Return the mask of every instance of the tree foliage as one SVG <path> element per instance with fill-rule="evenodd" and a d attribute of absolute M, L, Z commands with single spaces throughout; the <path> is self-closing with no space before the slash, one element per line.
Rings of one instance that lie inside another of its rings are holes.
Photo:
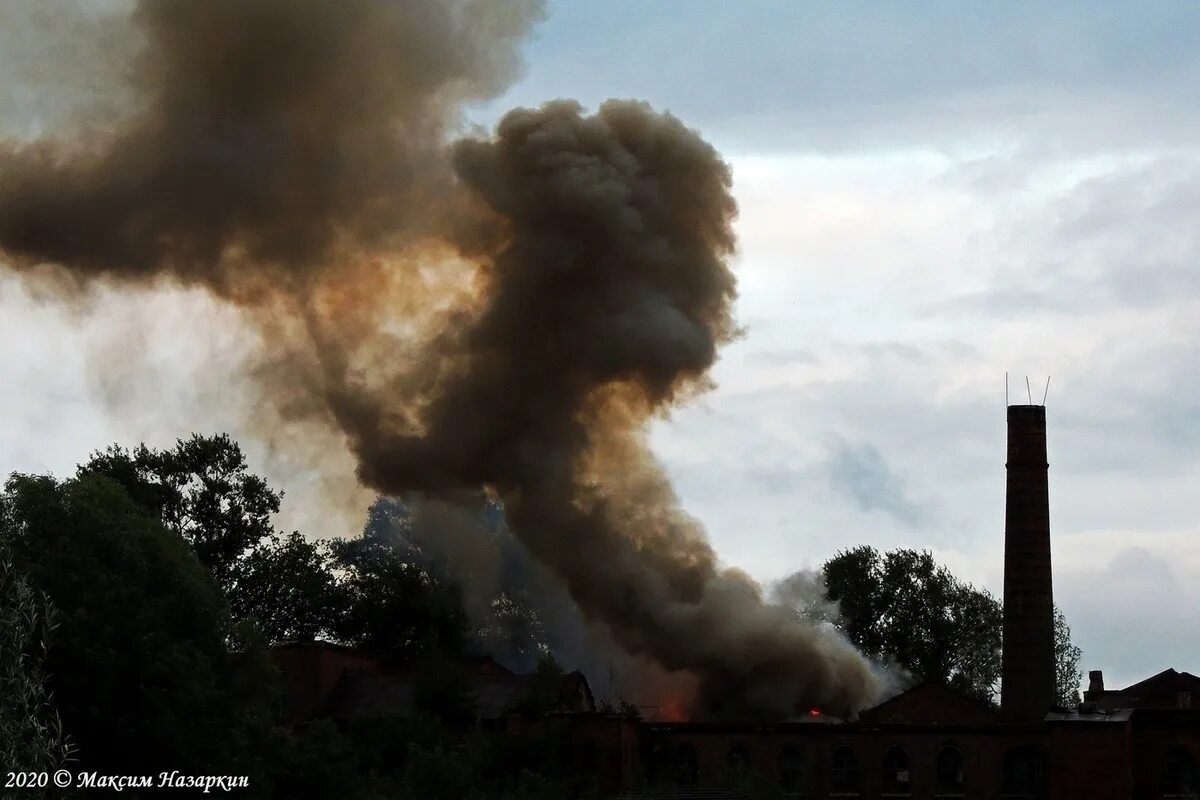
<path fill-rule="evenodd" d="M 565 672 L 560 664 L 551 656 L 544 656 L 540 661 L 532 679 L 526 696 L 521 699 L 517 709 L 530 715 L 541 715 L 558 710 L 562 702 L 560 692 Z"/>
<path fill-rule="evenodd" d="M 314 542 L 273 530 L 272 519 L 282 496 L 249 471 L 239 446 L 226 436 L 193 436 L 168 450 L 110 448 L 91 457 L 70 480 L 13 475 L 0 495 L 0 543 L 11 542 L 12 559 L 0 560 L 0 752 L 1 757 L 48 766 L 63 755 L 61 734 L 53 723 L 56 705 L 64 730 L 78 746 L 79 769 L 119 775 L 178 770 L 186 774 L 243 774 L 251 776 L 252 796 L 298 799 L 334 796 L 357 800 L 416 797 L 540 798 L 578 796 L 584 786 L 566 771 L 561 728 L 532 718 L 517 737 L 477 729 L 474 693 L 463 669 L 463 653 L 498 636 L 533 642 L 530 654 L 540 653 L 541 623 L 520 594 L 496 593 L 489 625 L 469 627 L 454 577 L 423 552 L 402 522 L 406 509 L 397 500 L 377 503 L 361 539 Z M 282 726 L 269 712 L 279 685 L 266 653 L 267 642 L 324 637 L 395 657 L 417 671 L 413 719 L 323 721 L 297 727 Z M 529 708 L 553 706 L 563 670 L 547 659 L 533 682 Z M 51 635 L 50 607 L 58 608 L 60 624 Z"/>
<path fill-rule="evenodd" d="M 1054 639 L 1056 674 L 1056 702 L 1062 707 L 1073 708 L 1081 702 L 1079 691 L 1083 675 L 1081 666 L 1082 650 L 1074 644 L 1071 638 L 1071 630 L 1062 611 L 1056 606 L 1054 610 Z"/>
<path fill-rule="evenodd" d="M 292 640 L 312 640 L 336 636 L 346 625 L 348 593 L 346 585 L 336 574 L 337 566 L 327 541 L 309 541 L 296 531 L 289 535 L 274 534 L 251 549 L 233 566 L 226 592 L 236 619 L 253 621 L 270 643 Z"/>
<path fill-rule="evenodd" d="M 339 565 L 347 572 L 344 580 L 345 606 L 338 631 L 339 640 L 376 653 L 410 661 L 431 652 L 460 653 L 464 650 L 467 622 L 455 587 L 440 582 L 424 568 L 406 561 L 400 554 L 385 551 L 365 557 L 343 558 L 344 551 L 335 542 L 334 549 Z"/>
<path fill-rule="evenodd" d="M 536 669 L 540 659 L 552 652 L 551 632 L 545 622 L 547 610 L 559 620 L 577 613 L 562 587 L 548 588 L 546 577 L 505 525 L 503 506 L 496 500 L 481 494 L 457 498 L 464 516 L 459 518 L 453 531 L 431 530 L 428 520 L 418 521 L 411 505 L 422 501 L 418 498 L 378 497 L 371 507 L 362 537 L 337 543 L 338 560 L 347 564 L 396 559 L 420 568 L 433 584 L 457 588 L 459 603 L 471 611 L 463 645 L 472 650 L 489 654 L 508 668 L 523 671 Z M 577 626 L 563 625 L 567 630 L 582 626 L 581 619 Z"/>
<path fill-rule="evenodd" d="M 15 560 L 57 608 L 59 623 L 47 661 L 54 697 L 65 728 L 77 745 L 82 766 L 137 774 L 164 769 L 190 770 L 194 774 L 229 774 L 230 767 L 246 763 L 266 714 L 270 692 L 260 654 L 246 649 L 230 653 L 229 644 L 241 641 L 220 591 L 184 542 L 164 529 L 159 520 L 130 499 L 123 487 L 101 475 L 88 474 L 62 483 L 46 477 L 12 476 L 0 498 L 0 537 L 10 542 Z"/>
<path fill-rule="evenodd" d="M 362 537 L 351 539 L 309 541 L 296 532 L 286 536 L 274 530 L 271 516 L 279 510 L 282 494 L 271 489 L 265 480 L 250 472 L 240 446 L 226 435 L 204 436 L 196 434 L 167 450 L 154 450 L 143 444 L 131 450 L 115 445 L 92 456 L 78 471 L 81 476 L 101 474 L 119 482 L 139 505 L 160 518 L 164 526 L 187 542 L 221 587 L 236 619 L 253 623 L 271 643 L 288 640 L 331 639 L 403 659 L 415 659 L 430 651 L 460 653 L 467 639 L 467 621 L 455 587 L 420 561 L 419 549 L 404 535 L 406 509 L 392 500 L 374 503 Z"/>
<path fill-rule="evenodd" d="M 79 470 L 80 476 L 96 473 L 103 474 L 121 484 L 137 504 L 158 514 L 167 529 L 179 535 L 190 544 L 200 560 L 223 587 L 229 583 L 235 566 L 244 554 L 273 535 L 272 515 L 279 511 L 282 493 L 271 490 L 262 478 L 249 472 L 245 458 L 239 446 L 227 435 L 204 436 L 195 434 L 186 440 L 179 440 L 172 450 L 153 450 L 142 444 L 130 451 L 115 445 L 93 455 Z"/>
<path fill-rule="evenodd" d="M 989 703 L 995 700 L 1000 680 L 1003 619 L 1001 603 L 985 590 L 960 581 L 943 566 L 937 564 L 930 553 L 901 549 L 881 553 L 866 545 L 840 552 L 822 567 L 828 598 L 839 605 L 840 623 L 850 640 L 872 659 L 897 662 L 919 680 L 936 680 Z M 1071 643 L 1070 630 L 1061 612 L 1055 609 L 1055 652 L 1059 704 L 1072 706 L 1081 675 L 1079 671 L 1080 650 Z"/>
<path fill-rule="evenodd" d="M 844 628 L 850 640 L 868 656 L 882 661 L 894 660 L 920 680 L 937 680 L 980 699 L 991 699 L 1000 664 L 1001 608 L 988 593 L 959 582 L 947 569 L 935 563 L 930 553 L 896 549 L 883 555 L 873 548 L 864 546 L 841 552 L 822 567 L 829 599 L 839 603 Z"/>
<path fill-rule="evenodd" d="M 253 622 L 269 642 L 333 636 L 341 626 L 345 597 L 327 541 L 309 542 L 297 532 L 285 536 L 273 528 L 272 515 L 278 512 L 283 494 L 270 488 L 263 478 L 250 472 L 240 446 L 225 434 L 206 436 L 195 434 L 168 450 L 154 450 L 142 444 L 131 450 L 115 445 L 93 455 L 79 470 L 79 476 L 103 475 L 119 483 L 139 506 L 160 519 L 164 527 L 187 543 L 223 591 L 237 620 Z"/>
<path fill-rule="evenodd" d="M 65 735 L 48 686 L 48 677 L 44 668 L 50 639 L 56 627 L 54 608 L 44 594 L 33 588 L 14 563 L 4 539 L 0 537 L 0 764 L 27 771 L 53 771 L 61 768 L 70 756 L 73 748 Z"/>

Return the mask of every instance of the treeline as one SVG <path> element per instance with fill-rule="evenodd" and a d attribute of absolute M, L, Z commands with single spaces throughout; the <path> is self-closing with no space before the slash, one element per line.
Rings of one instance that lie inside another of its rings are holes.
<path fill-rule="evenodd" d="M 282 496 L 248 471 L 243 454 L 230 438 L 195 436 L 169 450 L 111 448 L 95 455 L 69 479 L 13 474 L 0 495 L 0 761 L 9 769 L 40 770 L 61 766 L 113 775 L 142 775 L 177 770 L 186 775 L 249 775 L 249 796 L 269 798 L 563 798 L 589 790 L 569 773 L 552 722 L 530 723 L 521 737 L 497 736 L 477 728 L 466 678 L 456 671 L 457 657 L 478 649 L 481 632 L 471 629 L 455 586 L 406 552 L 403 505 L 383 499 L 374 506 L 362 538 L 313 542 L 275 530 L 271 522 Z M 266 651 L 271 642 L 318 637 L 339 641 L 398 659 L 419 672 L 413 718 L 325 722 L 292 727 L 278 722 L 279 680 Z M 504 611 L 530 647 L 542 649 L 535 620 L 509 597 Z M 547 656 L 541 669 L 552 674 L 559 668 Z"/>
<path fill-rule="evenodd" d="M 372 506 L 360 537 L 312 541 L 273 528 L 283 495 L 252 474 L 238 445 L 226 436 L 195 436 L 167 450 L 110 448 L 94 455 L 69 479 L 13 474 L 0 495 L 0 764 L 16 769 L 51 770 L 61 765 L 108 774 L 247 775 L 252 797 L 377 799 L 430 798 L 564 798 L 593 792 L 586 775 L 574 774 L 553 720 L 531 718 L 520 736 L 501 736 L 479 729 L 466 676 L 458 671 L 462 656 L 503 652 L 540 672 L 549 695 L 561 670 L 550 655 L 555 645 L 540 616 L 539 603 L 522 588 L 538 583 L 524 553 L 503 528 L 503 511 L 482 495 L 466 547 L 508 564 L 511 575 L 478 597 L 480 583 L 446 568 L 447 553 L 429 552 L 438 532 L 416 535 L 408 506 L 382 497 Z M 959 580 L 925 552 L 857 547 L 838 553 L 815 575 L 798 575 L 776 587 L 777 599 L 842 630 L 865 654 L 915 681 L 938 680 L 982 700 L 994 702 L 1000 669 L 1002 613 L 995 597 Z M 316 722 L 294 727 L 279 722 L 280 683 L 267 652 L 272 643 L 319 638 L 339 642 L 395 659 L 418 673 L 410 718 Z M 1080 655 L 1061 614 L 1055 616 L 1060 704 L 1075 704 Z M 475 593 L 469 619 L 459 584 L 467 582 Z M 549 699 L 532 696 L 528 711 L 546 710 Z"/>

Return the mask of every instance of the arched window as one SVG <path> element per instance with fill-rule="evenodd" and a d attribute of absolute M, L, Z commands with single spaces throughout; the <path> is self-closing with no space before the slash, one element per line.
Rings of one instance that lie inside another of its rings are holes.
<path fill-rule="evenodd" d="M 860 780 L 857 757 L 852 749 L 847 746 L 839 746 L 833 751 L 831 782 L 832 794 L 842 796 L 857 796 L 860 791 Z"/>
<path fill-rule="evenodd" d="M 891 746 L 885 751 L 883 759 L 882 792 L 883 796 L 910 796 L 910 770 L 908 752 L 901 746 Z"/>
<path fill-rule="evenodd" d="M 1002 797 L 1025 800 L 1044 797 L 1046 786 L 1046 760 L 1044 752 L 1034 747 L 1023 747 L 1010 750 L 1004 756 Z"/>
<path fill-rule="evenodd" d="M 1168 752 L 1165 763 L 1164 797 L 1171 798 L 1200 798 L 1200 771 L 1198 771 L 1196 761 L 1190 753 L 1181 748 L 1174 748 Z"/>
<path fill-rule="evenodd" d="M 743 742 L 738 742 L 731 746 L 727 754 L 727 766 L 731 771 L 740 772 L 746 772 L 749 768 L 749 754 L 746 746 Z"/>
<path fill-rule="evenodd" d="M 936 772 L 935 797 L 960 797 L 965 795 L 963 757 L 961 751 L 953 745 L 946 745 L 939 750 L 936 760 Z"/>
<path fill-rule="evenodd" d="M 677 749 L 675 760 L 676 781 L 681 786 L 695 786 L 698 780 L 698 758 L 695 748 L 685 743 Z"/>
<path fill-rule="evenodd" d="M 803 795 L 805 772 L 805 763 L 801 751 L 794 745 L 789 744 L 784 746 L 780 752 L 778 760 L 778 769 L 780 785 L 785 793 L 794 796 Z"/>

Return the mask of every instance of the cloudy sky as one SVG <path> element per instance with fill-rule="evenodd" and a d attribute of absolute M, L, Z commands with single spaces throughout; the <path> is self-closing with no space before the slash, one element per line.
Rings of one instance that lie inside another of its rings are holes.
<path fill-rule="evenodd" d="M 740 209 L 739 316 L 747 331 L 717 365 L 718 388 L 656 427 L 653 443 L 675 479 L 685 507 L 705 523 L 721 557 L 768 581 L 854 545 L 928 548 L 960 575 L 999 594 L 1002 575 L 1006 371 L 1013 401 L 1041 400 L 1047 379 L 1055 592 L 1084 651 L 1084 669 L 1104 668 L 1110 686 L 1130 683 L 1168 666 L 1200 672 L 1200 498 L 1200 239 L 1194 221 L 1200 211 L 1200 6 L 1164 2 L 1140 7 L 1095 3 L 822 4 L 563 0 L 528 41 L 525 76 L 501 99 L 470 111 L 473 122 L 488 126 L 507 108 L 567 95 L 593 107 L 607 97 L 636 97 L 673 112 L 713 142 L 732 164 Z M 166 443 L 189 430 L 239 429 L 231 367 L 248 341 L 235 315 L 194 293 L 95 297 L 84 313 L 41 299 L 7 275 L 0 277 L 0 471 L 66 471 L 89 451 L 112 441 Z M 53 122 L 58 109 L 22 92 L 3 70 L 36 72 L 42 53 L 10 25 L 0 39 L 0 126 L 26 136 Z M 254 462 L 300 499 L 313 478 L 288 448 L 246 442 Z M 72 4 L 71 22 L 94 35 L 118 2 Z M 291 510 L 314 536 L 320 517 Z"/>

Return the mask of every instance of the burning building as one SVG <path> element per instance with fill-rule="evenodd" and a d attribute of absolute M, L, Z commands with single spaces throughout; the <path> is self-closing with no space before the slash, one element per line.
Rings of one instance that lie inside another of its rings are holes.
<path fill-rule="evenodd" d="M 249 0 L 173 3 L 144 0 L 136 6 L 127 106 L 110 120 L 0 144 L 0 263 L 52 291 L 73 292 L 97 286 L 136 291 L 169 285 L 207 293 L 242 313 L 257 335 L 242 377 L 263 398 L 248 422 L 268 442 L 327 440 L 354 459 L 358 487 L 387 496 L 416 496 L 446 509 L 483 489 L 503 501 L 507 523 L 526 551 L 562 584 L 591 627 L 602 629 L 622 655 L 687 678 L 694 706 L 713 716 L 779 718 L 799 704 L 849 713 L 878 699 L 881 684 L 867 660 L 840 636 L 769 602 L 749 575 L 721 564 L 699 522 L 685 512 L 646 439 L 652 420 L 707 387 L 720 346 L 736 337 L 732 171 L 713 146 L 675 117 L 635 100 L 609 100 L 591 113 L 567 98 L 509 111 L 490 132 L 464 125 L 464 106 L 500 95 L 520 66 L 515 44 L 544 11 L 540 2 Z"/>
<path fill-rule="evenodd" d="M 1055 708 L 1046 425 L 1044 406 L 1009 406 L 1005 541 L 1004 647 L 999 707 L 986 704 L 937 683 L 923 683 L 845 719 L 813 708 L 776 722 L 632 720 L 622 715 L 597 713 L 582 675 L 565 675 L 559 717 L 568 727 L 573 749 L 604 789 L 631 797 L 741 797 L 733 787 L 748 774 L 774 785 L 787 797 L 892 798 L 1147 798 L 1196 798 L 1200 794 L 1200 677 L 1170 669 L 1122 690 L 1105 690 L 1102 673 L 1094 670 L 1080 707 Z M 290 647 L 279 650 L 278 661 L 293 681 L 309 680 L 310 689 L 297 686 L 312 715 L 314 697 L 338 714 L 354 713 L 351 699 L 368 687 L 392 683 L 391 695 L 403 694 L 405 678 L 379 678 L 378 667 L 332 647 Z M 515 707 L 496 702 L 496 685 L 515 699 L 525 679 L 490 669 L 474 678 L 491 721 L 501 721 Z"/>
<path fill-rule="evenodd" d="M 305 435 L 334 443 L 353 458 L 359 487 L 388 496 L 418 495 L 447 509 L 481 488 L 503 500 L 507 522 L 527 552 L 562 584 L 589 624 L 604 630 L 622 653 L 688 679 L 692 718 L 730 721 L 632 724 L 578 708 L 567 712 L 604 785 L 621 789 L 641 782 L 712 783 L 730 769 L 749 768 L 809 796 L 1068 796 L 1087 785 L 1089 797 L 1186 795 L 1197 757 L 1195 708 L 1121 706 L 1139 693 L 1095 694 L 1116 706 L 1069 712 L 1050 709 L 1050 572 L 1044 408 L 1011 407 L 1006 545 L 1003 693 L 1000 713 L 935 686 L 918 687 L 881 705 L 882 683 L 869 661 L 835 631 L 769 602 L 754 579 L 721 563 L 698 521 L 685 512 L 646 438 L 651 421 L 707 387 L 719 347 L 737 337 L 733 172 L 713 146 L 678 119 L 635 100 L 610 100 L 591 113 L 569 99 L 509 111 L 490 132 L 464 125 L 465 106 L 500 96 L 520 68 L 516 45 L 544 10 L 536 0 L 500 4 L 486 0 L 210 0 L 198 4 L 141 0 L 132 14 L 128 85 L 113 93 L 112 115 L 0 143 L 0 262 L 30 281 L 78 300 L 94 287 L 133 292 L 172 286 L 209 294 L 243 315 L 258 337 L 241 375 L 261 395 L 250 424 L 271 444 L 282 448 Z M 405 682 L 368 658 L 325 654 L 308 686 L 337 686 L 339 658 L 364 670 L 354 690 L 388 691 L 402 709 Z M 521 680 L 480 676 L 517 694 Z M 288 669 L 310 670 L 301 652 Z"/>
<path fill-rule="evenodd" d="M 1170 669 L 1123 690 L 1105 690 L 1101 672 L 1094 671 L 1082 705 L 1072 710 L 1054 707 L 1055 688 L 1045 406 L 1009 406 L 1005 540 L 1003 654 L 1001 696 L 998 709 L 931 682 L 918 685 L 845 721 L 816 713 L 767 726 L 726 723 L 643 724 L 641 775 L 606 776 L 610 785 L 647 782 L 691 786 L 728 784 L 730 775 L 744 769 L 755 772 L 794 797 L 1089 798 L 1200 798 L 1200 677 Z"/>

